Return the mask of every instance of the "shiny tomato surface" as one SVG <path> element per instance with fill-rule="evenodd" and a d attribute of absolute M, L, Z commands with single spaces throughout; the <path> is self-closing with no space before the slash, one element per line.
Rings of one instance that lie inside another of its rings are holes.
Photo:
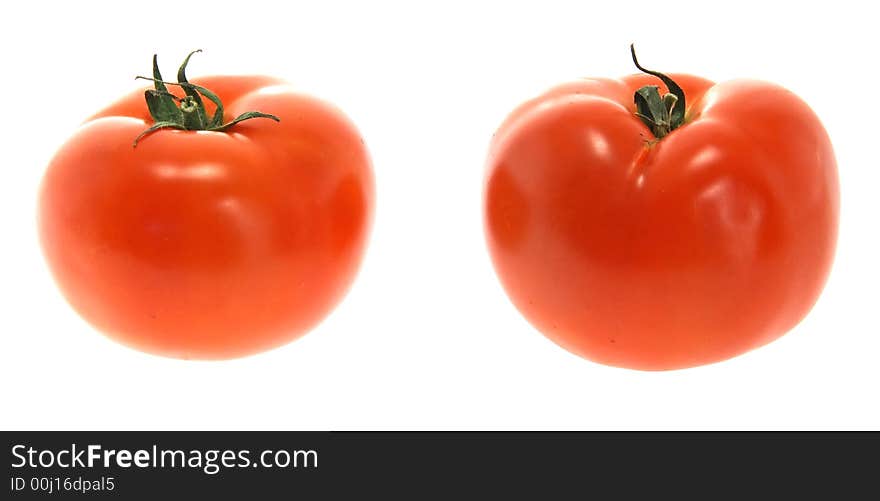
<path fill-rule="evenodd" d="M 484 197 L 484 218 L 488 247 L 498 275 L 513 303 L 536 328 L 561 346 L 588 359 L 610 365 L 645 370 L 675 369 L 721 361 L 769 342 L 797 325 L 816 301 L 829 273 L 837 238 L 839 197 L 836 164 L 829 138 L 815 114 L 794 94 L 773 84 L 743 79 L 717 84 L 691 75 L 669 75 L 682 87 L 688 102 L 685 124 L 658 140 L 635 114 L 634 91 L 647 84 L 667 88 L 657 77 L 639 74 L 618 80 L 588 79 L 563 85 L 521 106 L 508 117 L 493 139 L 488 161 Z"/>
<path fill-rule="evenodd" d="M 160 130 L 146 136 L 133 148 L 132 141 L 152 123 L 142 91 L 131 94 L 88 120 L 53 158 L 44 177 L 39 198 L 39 232 L 45 256 L 65 297 L 86 320 L 114 339 L 141 350 L 171 357 L 211 359 L 243 356 L 288 343 L 313 327 L 339 302 L 353 280 L 365 251 L 374 203 L 373 173 L 367 151 L 355 126 L 334 106 L 296 92 L 273 78 L 224 76 L 194 80 L 218 95 L 226 107 L 226 121 L 250 109 L 277 115 L 281 122 L 259 119 L 238 123 L 224 132 Z"/>

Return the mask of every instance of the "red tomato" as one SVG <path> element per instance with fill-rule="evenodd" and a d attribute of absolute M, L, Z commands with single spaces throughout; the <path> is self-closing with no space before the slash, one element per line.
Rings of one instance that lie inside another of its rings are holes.
<path fill-rule="evenodd" d="M 135 148 L 132 141 L 155 121 L 139 90 L 90 118 L 53 158 L 43 179 L 39 203 L 39 231 L 44 252 L 56 281 L 70 304 L 89 322 L 114 339 L 141 350 L 170 357 L 216 359 L 243 356 L 288 343 L 316 325 L 339 302 L 351 284 L 364 254 L 374 205 L 373 177 L 368 153 L 355 126 L 334 106 L 294 91 L 270 77 L 217 76 L 196 81 L 217 95 L 226 106 L 223 123 L 252 109 L 273 114 L 281 120 L 253 119 L 218 130 L 158 130 L 142 137 Z M 181 110 L 186 105 L 183 92 L 172 86 Z M 209 118 L 216 108 L 209 98 L 203 104 Z"/>
<path fill-rule="evenodd" d="M 675 369 L 721 361 L 769 342 L 794 327 L 816 302 L 830 270 L 837 238 L 839 198 L 836 164 L 828 136 L 812 110 L 791 92 L 769 83 L 741 79 L 718 84 L 691 75 L 672 75 L 686 98 L 686 113 L 673 130 L 660 130 L 636 115 L 635 92 L 648 84 L 659 87 L 656 97 L 670 89 L 659 77 L 642 73 L 618 80 L 590 79 L 563 85 L 521 106 L 500 126 L 490 150 L 484 196 L 484 218 L 488 247 L 500 280 L 516 307 L 539 330 L 562 347 L 591 360 L 615 366 L 647 370 Z"/>

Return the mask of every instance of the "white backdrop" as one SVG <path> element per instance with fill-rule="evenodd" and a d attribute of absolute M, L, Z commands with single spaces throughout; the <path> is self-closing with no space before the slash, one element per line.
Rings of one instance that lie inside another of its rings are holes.
<path fill-rule="evenodd" d="M 130 3 L 16 2 L 3 5 L 0 136 L 3 145 L 2 220 L 0 378 L 3 400 L 0 428 L 123 429 L 880 429 L 880 324 L 877 313 L 880 250 L 876 105 L 878 38 L 875 18 L 856 2 L 737 3 L 735 9 L 704 2 L 437 2 L 249 2 Z M 651 69 L 696 73 L 718 81 L 740 76 L 775 81 L 806 99 L 827 126 L 841 167 L 842 217 L 837 259 L 824 295 L 806 320 L 779 341 L 728 362 L 676 372 L 647 373 L 604 367 L 573 356 L 540 335 L 514 309 L 494 276 L 482 237 L 481 186 L 487 141 L 513 106 L 549 86 L 582 76 L 621 76 L 632 72 L 628 44 L 635 41 L 642 62 Z M 377 212 L 368 255 L 355 285 L 343 303 L 316 330 L 286 347 L 248 358 L 224 362 L 186 362 L 145 355 L 114 343 L 93 330 L 68 307 L 51 280 L 36 242 L 35 191 L 48 159 L 84 118 L 139 84 L 132 77 L 150 72 L 150 56 L 156 51 L 168 73 L 195 47 L 206 50 L 191 61 L 189 76 L 220 73 L 264 73 L 279 76 L 342 107 L 359 127 L 373 155 L 377 184 Z"/>

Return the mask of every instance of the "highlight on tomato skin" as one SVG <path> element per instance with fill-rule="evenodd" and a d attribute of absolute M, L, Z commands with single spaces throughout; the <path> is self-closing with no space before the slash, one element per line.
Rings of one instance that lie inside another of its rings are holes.
<path fill-rule="evenodd" d="M 95 114 L 59 149 L 47 168 L 40 188 L 38 209 L 39 237 L 47 263 L 64 297 L 83 318 L 112 339 L 144 352 L 185 359 L 223 359 L 240 357 L 281 346 L 305 334 L 327 316 L 342 299 L 354 279 L 366 249 L 374 207 L 374 179 L 369 154 L 355 125 L 335 106 L 297 91 L 276 78 L 260 76 L 218 76 L 187 80 L 185 72 L 188 56 L 173 83 L 162 79 L 155 57 L 151 88 L 134 92 Z"/>
<path fill-rule="evenodd" d="M 501 284 L 518 310 L 545 336 L 571 352 L 601 364 L 641 370 L 670 370 L 703 365 L 731 358 L 765 344 L 788 332 L 807 315 L 822 291 L 832 264 L 838 232 L 839 194 L 836 162 L 828 135 L 809 106 L 792 93 L 772 83 L 748 80 L 715 83 L 694 75 L 657 73 L 643 68 L 632 55 L 642 73 L 618 79 L 586 79 L 560 86 L 516 108 L 497 131 L 490 146 L 484 188 L 484 225 L 488 249 Z"/>

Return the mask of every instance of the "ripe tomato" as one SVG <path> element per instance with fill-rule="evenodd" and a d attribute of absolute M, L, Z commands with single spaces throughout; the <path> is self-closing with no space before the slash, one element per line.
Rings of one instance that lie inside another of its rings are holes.
<path fill-rule="evenodd" d="M 134 92 L 89 119 L 53 158 L 43 179 L 39 200 L 39 231 L 45 256 L 64 296 L 83 317 L 110 337 L 141 350 L 172 357 L 215 359 L 242 356 L 285 344 L 311 329 L 339 302 L 354 278 L 365 250 L 374 204 L 373 174 L 368 153 L 355 126 L 334 106 L 302 94 L 269 77 L 222 76 L 198 79 L 198 87 L 185 81 L 185 62 L 178 76 L 184 85 L 157 83 L 154 90 Z M 172 124 L 141 137 L 135 147 L 132 143 L 152 122 Z M 243 116 L 253 119 L 229 125 L 230 119 L 254 109 L 263 111 Z M 221 100 L 226 109 L 212 119 Z M 154 77 L 162 80 L 154 61 Z"/>
<path fill-rule="evenodd" d="M 537 329 L 563 347 L 586 358 L 609 365 L 648 370 L 684 368 L 726 359 L 776 339 L 797 324 L 816 302 L 831 267 L 837 236 L 839 199 L 836 165 L 828 135 L 810 108 L 790 91 L 766 82 L 739 80 L 716 84 L 697 76 L 648 73 L 617 79 L 589 79 L 563 85 L 519 107 L 500 127 L 490 149 L 484 195 L 484 218 L 488 247 L 498 275 L 514 304 Z"/>

